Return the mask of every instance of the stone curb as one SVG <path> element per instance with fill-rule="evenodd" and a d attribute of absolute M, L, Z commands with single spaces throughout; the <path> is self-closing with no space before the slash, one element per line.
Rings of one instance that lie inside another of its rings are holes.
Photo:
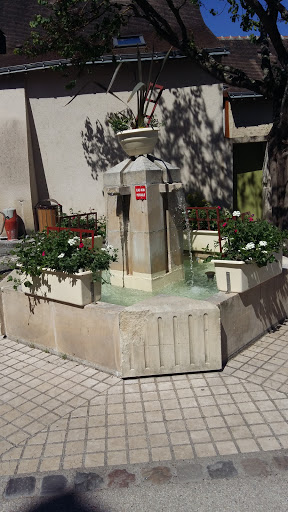
<path fill-rule="evenodd" d="M 279 474 L 279 472 L 288 471 L 288 450 L 267 453 L 260 457 L 253 454 L 234 456 L 229 458 L 217 457 L 199 460 L 181 461 L 177 463 L 162 462 L 149 464 L 139 464 L 106 468 L 93 468 L 89 471 L 73 470 L 61 472 L 10 477 L 1 477 L 0 482 L 0 492 L 6 502 L 14 499 L 25 498 L 45 498 L 62 495 L 67 492 L 79 494 L 110 489 L 170 484 L 175 485 L 236 478 L 263 478 Z"/>

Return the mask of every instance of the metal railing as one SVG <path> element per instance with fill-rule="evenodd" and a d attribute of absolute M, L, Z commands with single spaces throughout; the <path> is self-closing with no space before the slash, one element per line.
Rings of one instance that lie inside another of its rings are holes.
<path fill-rule="evenodd" d="M 47 227 L 47 233 L 48 235 L 50 231 L 54 231 L 59 232 L 64 230 L 79 233 L 80 243 L 83 243 L 83 234 L 85 234 L 84 238 L 91 237 L 91 247 L 88 248 L 90 249 L 94 249 L 94 237 L 95 235 L 94 230 L 85 229 L 79 228 L 63 227 L 57 226 L 59 227 Z"/>
<path fill-rule="evenodd" d="M 91 229 L 91 225 L 93 221 L 93 225 L 94 233 L 97 234 L 97 212 L 88 212 L 90 213 L 77 214 L 65 215 L 61 215 L 59 218 L 58 224 L 59 224 L 61 228 L 62 224 L 67 222 L 68 226 L 62 226 L 64 227 L 75 227 L 85 229 Z"/>
<path fill-rule="evenodd" d="M 220 253 L 222 253 L 221 232 L 220 225 L 220 221 L 221 223 L 219 208 L 217 207 L 186 207 L 186 214 L 190 223 L 197 223 L 197 230 L 218 231 L 218 240 Z M 190 211 L 195 212 L 195 217 L 188 216 Z M 215 212 L 215 217 L 214 214 L 211 218 L 211 213 L 209 217 L 209 212 Z M 215 222 L 216 224 L 216 230 L 215 227 Z M 204 213 L 201 215 L 202 211 Z"/>

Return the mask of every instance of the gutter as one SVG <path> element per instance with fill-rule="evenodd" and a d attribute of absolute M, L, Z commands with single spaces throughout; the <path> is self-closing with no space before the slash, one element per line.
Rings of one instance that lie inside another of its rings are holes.
<path fill-rule="evenodd" d="M 0 75 L 9 75 L 13 74 L 40 70 L 43 69 L 50 69 L 53 67 L 64 65 L 65 66 L 73 66 L 70 59 L 60 59 L 58 60 L 44 61 L 27 64 L 11 66 L 0 68 Z M 133 54 L 128 54 L 126 55 L 105 55 L 98 59 L 94 61 L 87 61 L 85 65 L 109 64 L 113 62 L 138 62 L 138 58 Z M 150 53 L 144 54 L 141 58 L 142 61 L 151 61 L 153 56 L 153 61 L 159 61 L 165 58 L 167 52 L 153 53 L 155 54 Z M 169 58 L 173 59 L 186 58 L 185 56 L 180 54 L 180 52 L 172 52 Z"/>
<path fill-rule="evenodd" d="M 257 93 L 251 92 L 228 92 L 229 97 L 232 99 L 239 99 L 246 98 L 244 99 L 251 98 L 249 99 L 258 98 L 263 98 L 263 95 Z"/>
<path fill-rule="evenodd" d="M 50 69 L 61 65 L 68 66 L 73 66 L 70 59 L 61 59 L 57 60 L 53 60 L 10 66 L 0 68 L 0 75 L 9 75 L 17 73 L 24 73 L 32 71 L 37 71 L 43 69 Z M 115 62 L 138 62 L 138 58 L 135 54 L 105 55 L 94 61 L 87 61 L 85 65 L 109 64 Z M 153 61 L 159 61 L 163 60 L 168 52 L 156 52 L 152 53 L 146 53 L 141 55 L 141 61 L 151 61 L 153 56 Z M 210 55 L 226 55 L 229 53 L 226 49 L 217 48 L 213 49 L 206 49 Z M 178 50 L 171 52 L 169 59 L 179 59 L 188 58 L 182 54 Z"/>

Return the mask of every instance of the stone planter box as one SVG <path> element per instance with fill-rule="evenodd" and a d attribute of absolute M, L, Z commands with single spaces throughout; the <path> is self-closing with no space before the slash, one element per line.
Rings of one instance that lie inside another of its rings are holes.
<path fill-rule="evenodd" d="M 47 269 L 41 275 L 41 276 L 29 277 L 29 280 L 32 281 L 32 287 L 28 288 L 22 282 L 22 291 L 27 294 L 79 306 L 84 306 L 93 302 L 99 301 L 101 298 L 101 272 L 99 272 L 99 281 L 93 282 L 92 279 L 92 272 L 88 271 L 69 274 L 62 272 L 57 272 Z"/>
<path fill-rule="evenodd" d="M 276 254 L 277 261 L 270 263 L 263 267 L 259 267 L 255 264 L 248 264 L 242 261 L 224 260 L 212 260 L 215 266 L 217 285 L 219 291 L 240 293 L 256 286 L 282 273 L 282 254 Z"/>
<path fill-rule="evenodd" d="M 191 230 L 191 244 L 193 252 L 220 252 L 219 243 L 218 231 L 198 230 Z M 188 234 L 186 230 L 184 233 L 184 250 L 189 250 Z M 207 251 L 203 250 L 208 246 L 209 244 L 209 250 Z"/>

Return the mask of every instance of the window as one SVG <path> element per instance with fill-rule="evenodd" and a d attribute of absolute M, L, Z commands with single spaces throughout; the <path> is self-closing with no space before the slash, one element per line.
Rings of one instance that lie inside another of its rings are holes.
<path fill-rule="evenodd" d="M 131 35 L 133 36 L 114 37 L 113 40 L 113 44 L 115 48 L 120 48 L 138 46 L 143 46 L 146 44 L 143 36 L 141 35 Z"/>

